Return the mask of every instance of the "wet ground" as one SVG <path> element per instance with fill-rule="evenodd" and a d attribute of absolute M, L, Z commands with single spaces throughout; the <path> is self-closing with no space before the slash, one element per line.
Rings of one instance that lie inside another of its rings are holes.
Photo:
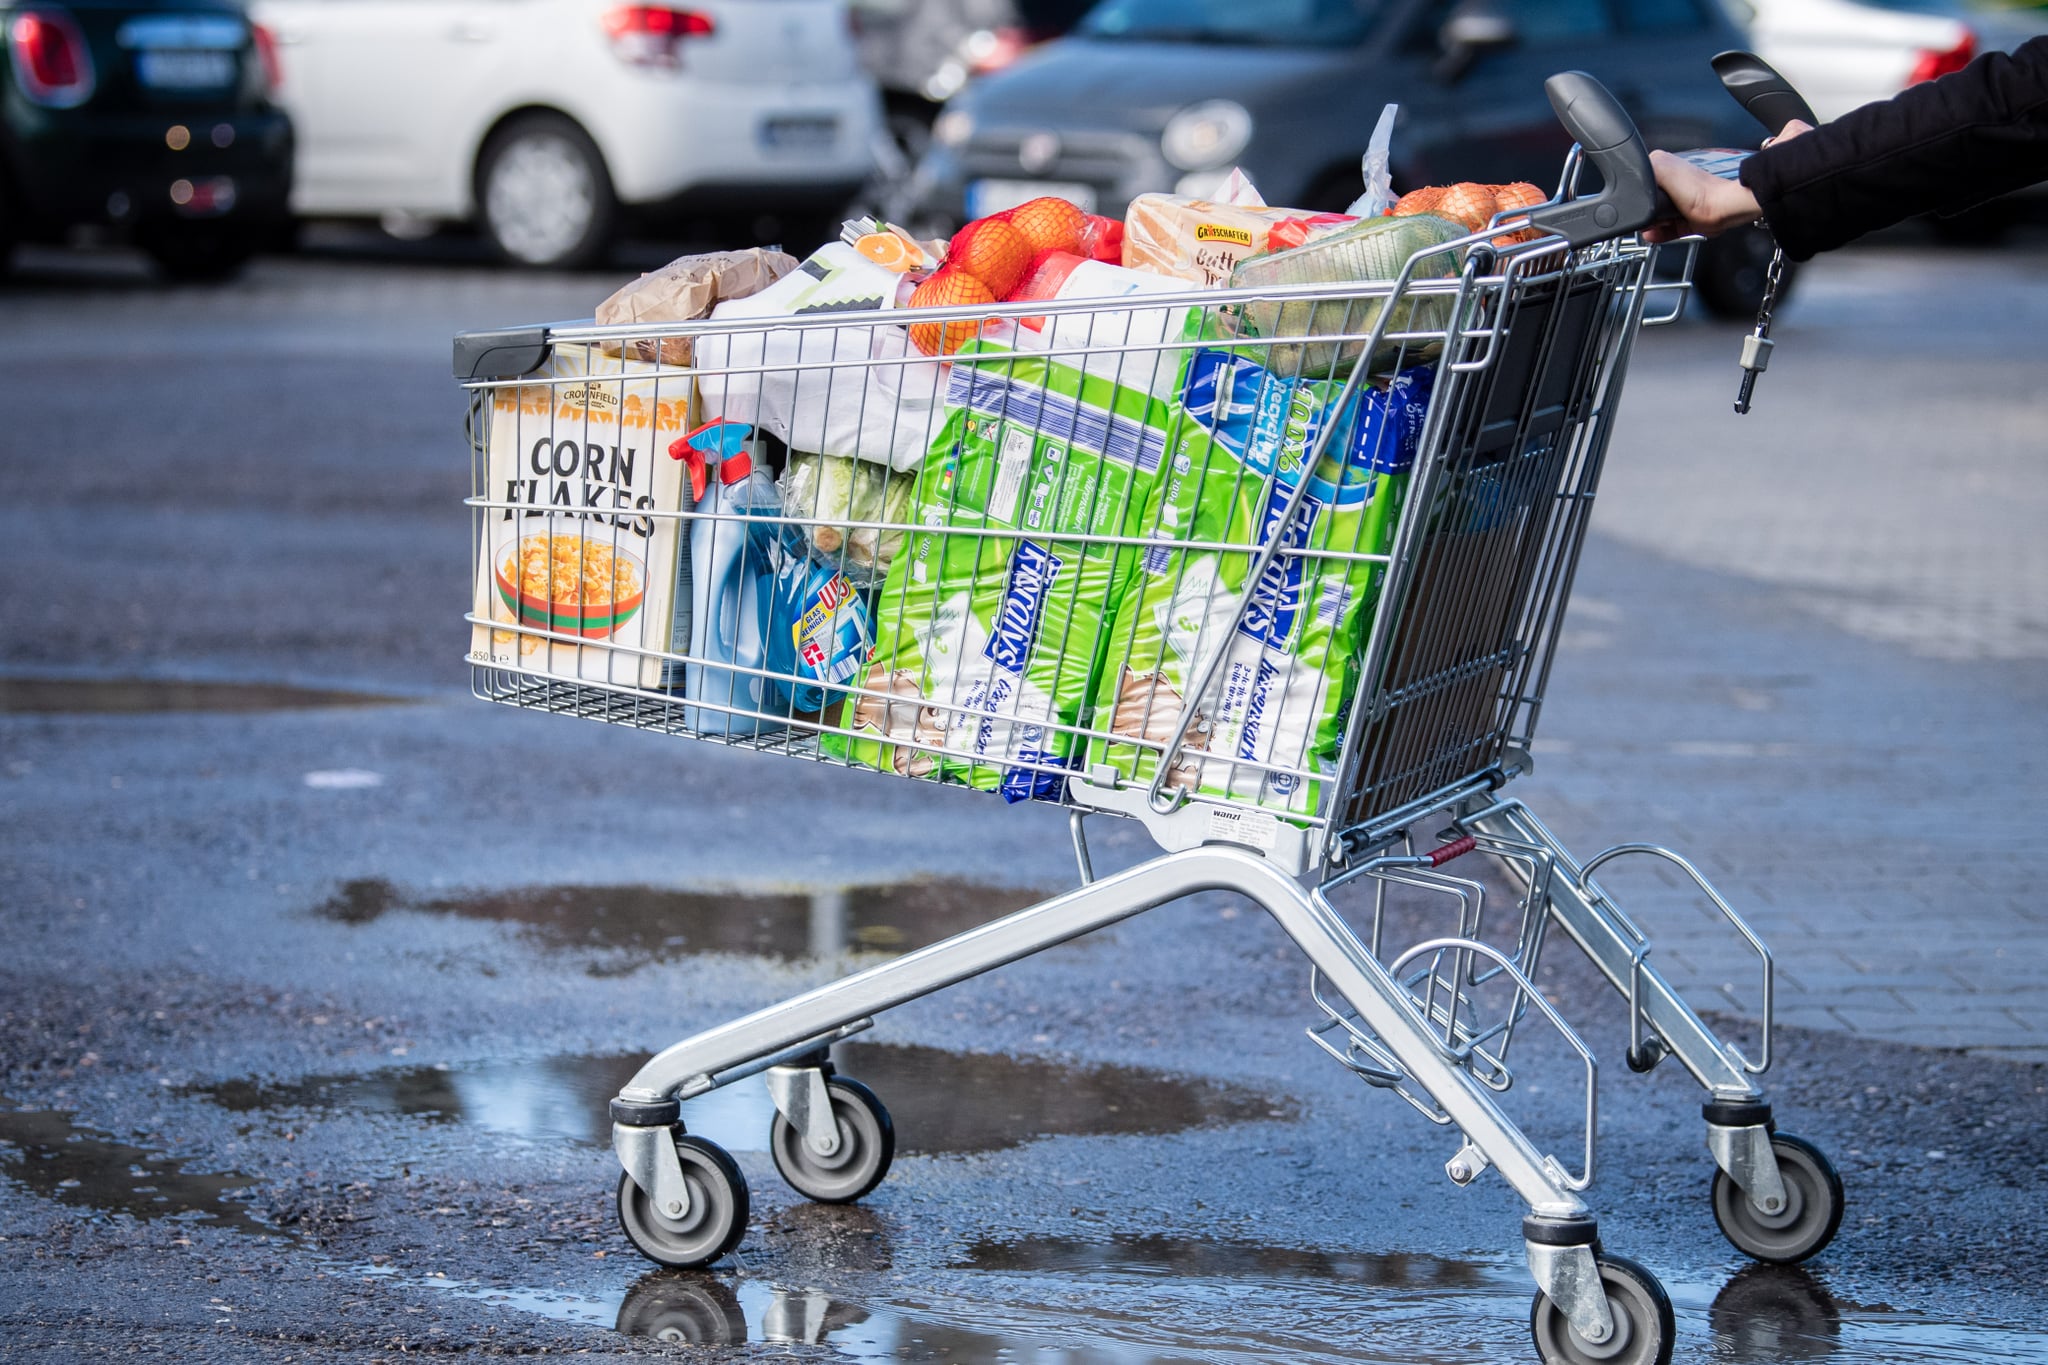
<path fill-rule="evenodd" d="M 803 1203 L 773 1171 L 765 1094 L 748 1082 L 691 1102 L 689 1124 L 732 1149 L 752 1188 L 755 1215 L 739 1252 L 707 1274 L 654 1271 L 617 1232 L 603 1102 L 657 1048 L 1073 884 L 1059 813 L 478 704 L 462 669 L 467 473 L 445 342 L 456 327 L 585 314 L 617 281 L 324 259 L 263 265 L 235 291 L 155 291 L 127 275 L 45 270 L 0 302 L 27 325 L 0 340 L 10 382 L 34 386 L 6 450 L 88 450 L 59 462 L 0 460 L 0 564 L 38 592 L 10 598 L 0 643 L 0 1320 L 9 1358 L 390 1362 L 411 1354 L 977 1362 L 1368 1361 L 1455 1365 L 1532 1360 L 1516 1201 L 1492 1174 L 1460 1191 L 1442 1173 L 1456 1140 L 1337 1068 L 1300 1035 L 1313 1015 L 1300 956 L 1253 906 L 1213 894 L 1157 911 L 890 1013 L 838 1054 L 894 1111 L 903 1153 L 879 1190 L 849 1209 Z M 1603 1058 L 1596 1206 L 1607 1248 L 1653 1267 L 1676 1302 L 1680 1359 L 1744 1364 L 2048 1360 L 2048 1068 L 1806 1029 L 1781 1029 L 1770 1084 L 1784 1128 L 1816 1140 L 1841 1166 L 1851 1199 L 1838 1243 L 1803 1270 L 1752 1266 L 1714 1228 L 1696 1088 L 1670 1064 L 1644 1078 L 1621 1067 L 1626 1011 L 1563 946 L 1542 982 Z M 1595 536 L 1580 581 L 1618 650 L 1641 620 L 1793 619 L 1760 588 Z M 1556 1040 L 1530 1035 L 1509 1107 L 1542 1146 L 1576 1165 L 1582 1077 Z M 1643 376 L 1685 374 L 1734 345 L 1702 329 L 1637 357 Z M 1099 869 L 1144 855 L 1132 830 L 1097 828 Z M 1616 838 L 1685 813 L 1603 810 Z M 1434 909 L 1408 907 L 1397 933 L 1442 932 Z M 1930 935 L 1970 907 L 1930 900 Z M 1792 814 L 1768 838 L 1797 850 Z"/>
<path fill-rule="evenodd" d="M 1451 1145 L 1405 1106 L 1346 1077 L 1292 1032 L 1298 966 L 1255 910 L 1214 897 L 1168 909 L 911 1009 L 919 1023 L 836 1048 L 840 1069 L 870 1084 L 893 1110 L 902 1153 L 886 1184 L 859 1207 L 812 1206 L 781 1185 L 763 1151 L 772 1108 L 757 1082 L 742 1082 L 688 1103 L 685 1123 L 739 1155 L 756 1204 L 742 1249 L 708 1274 L 656 1271 L 615 1230 L 604 1103 L 644 1061 L 643 1051 L 546 1051 L 573 1028 L 537 1018 L 478 1049 L 436 1042 L 422 1001 L 411 1019 L 353 1014 L 334 994 L 227 993 L 216 978 L 41 983 L 13 973 L 1 1017 L 0 1300 L 14 1347 L 62 1360 L 133 1348 L 191 1359 L 387 1359 L 414 1351 L 639 1353 L 688 1343 L 744 1350 L 749 1358 L 1060 1362 L 1377 1361 L 1444 1365 L 1526 1359 L 1528 1281 L 1517 1254 L 1515 1201 L 1491 1177 L 1461 1193 L 1439 1169 Z M 2042 1298 L 2038 1213 L 2048 1162 L 2048 1070 L 1788 1029 L 1773 1087 L 1786 1125 L 1823 1143 L 1842 1166 L 1852 1200 L 1839 1243 L 1807 1268 L 1755 1267 L 1721 1243 L 1708 1212 L 1695 1091 L 1668 1067 L 1647 1078 L 1603 1071 L 1602 1173 L 1592 1192 L 1608 1245 L 1658 1268 L 1678 1308 L 1681 1359 L 1747 1362 L 2041 1361 L 2048 1341 L 2028 1320 Z M 694 955 L 654 944 L 621 973 L 622 947 L 540 937 L 517 915 L 494 926 L 506 954 L 554 969 L 579 959 L 609 964 L 587 998 L 748 961 L 721 943 Z M 1568 1155 L 1579 1082 L 1567 1057 L 1531 1036 L 1513 1103 L 1532 1132 Z M 1625 1015 L 1569 951 L 1553 951 L 1543 984 L 1612 1056 Z M 446 918 L 396 910 L 335 928 L 380 962 L 412 958 Z M 1077 988 L 1096 994 L 1084 1047 L 1049 1046 L 1045 1005 Z M 806 981 L 877 956 L 849 948 L 827 957 L 759 957 Z M 1390 938 L 1423 936 L 1439 906 L 1394 905 Z M 810 903 L 756 902 L 764 921 L 809 924 Z M 289 917 L 301 926 L 330 923 L 327 898 Z M 957 910 L 971 914 L 974 888 L 952 887 Z M 240 1069 L 260 1036 L 270 1063 Z M 1207 986 L 1192 1014 L 1171 1009 Z"/>

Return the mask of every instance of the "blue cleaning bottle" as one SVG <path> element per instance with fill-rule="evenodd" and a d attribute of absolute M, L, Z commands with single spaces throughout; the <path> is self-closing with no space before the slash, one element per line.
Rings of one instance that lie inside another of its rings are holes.
<path fill-rule="evenodd" d="M 697 507 L 702 516 L 692 520 L 690 542 L 692 600 L 685 699 L 702 705 L 685 707 L 685 724 L 701 734 L 743 736 L 773 732 L 783 727 L 789 709 L 766 678 L 750 671 L 770 668 L 767 633 L 775 576 L 781 564 L 780 526 L 773 522 L 724 520 L 731 515 L 781 516 L 780 496 L 768 471 L 755 469 L 750 453 L 743 448 L 719 460 L 717 485 Z"/>
<path fill-rule="evenodd" d="M 835 566 L 817 562 L 801 532 L 790 526 L 791 536 L 783 541 L 784 562 L 774 581 L 767 626 L 769 667 L 778 676 L 770 682 L 780 710 L 814 713 L 839 700 L 874 650 L 866 603 Z"/>

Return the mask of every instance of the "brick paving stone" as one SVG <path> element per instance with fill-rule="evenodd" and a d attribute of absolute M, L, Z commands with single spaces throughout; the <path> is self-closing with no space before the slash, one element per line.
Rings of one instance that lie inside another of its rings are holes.
<path fill-rule="evenodd" d="M 1537 772 L 1516 792 L 1582 856 L 1619 841 L 1652 840 L 1690 854 L 1774 948 L 1780 1021 L 2021 1058 L 2048 1046 L 2037 1016 L 2048 989 L 2048 844 L 2037 833 L 2048 785 L 2048 535 L 2048 390 L 2037 382 L 2048 351 L 2048 263 L 2037 257 L 1964 252 L 1902 271 L 1889 247 L 1818 261 L 1781 321 L 1779 350 L 1750 417 L 1727 410 L 1736 331 L 1687 324 L 1643 337 L 1632 371 L 1536 748 Z M 1694 897 L 1652 876 L 1612 881 L 1601 880 L 1652 936 L 1658 967 L 1706 1008 L 1754 1009 L 1740 940 Z"/>

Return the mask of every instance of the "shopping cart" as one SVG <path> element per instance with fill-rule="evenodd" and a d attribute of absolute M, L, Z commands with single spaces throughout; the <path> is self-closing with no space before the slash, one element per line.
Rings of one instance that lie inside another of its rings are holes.
<path fill-rule="evenodd" d="M 1704 1088 L 1714 1214 L 1733 1245 L 1764 1261 L 1800 1261 L 1828 1244 L 1842 1217 L 1841 1182 L 1818 1149 L 1777 1130 L 1756 1078 L 1771 1062 L 1772 960 L 1768 948 L 1687 859 L 1644 843 L 1577 859 L 1505 786 L 1523 773 L 1637 330 L 1677 317 L 1687 278 L 1659 281 L 1655 249 L 1630 235 L 1652 217 L 1655 191 L 1640 138 L 1612 98 L 1588 76 L 1566 72 L 1547 87 L 1575 147 L 1552 200 L 1445 245 L 1415 251 L 1387 282 L 1267 286 L 919 312 L 913 320 L 966 342 L 943 362 L 908 344 L 890 311 L 614 328 L 574 325 L 464 335 L 456 363 L 473 396 L 476 694 L 489 701 L 1068 807 L 1079 888 L 677 1043 L 649 1061 L 612 1103 L 620 1220 L 635 1247 L 665 1266 L 705 1266 L 740 1243 L 750 1207 L 743 1175 L 725 1151 L 682 1128 L 679 1102 L 759 1073 L 774 1103 L 770 1154 L 789 1184 L 817 1201 L 856 1201 L 887 1175 L 895 1132 L 881 1100 L 832 1066 L 830 1048 L 894 1007 L 1191 893 L 1230 890 L 1259 903 L 1309 958 L 1314 1043 L 1367 1084 L 1392 1091 L 1459 1139 L 1445 1171 L 1461 1187 L 1493 1166 L 1525 1201 L 1535 1343 L 1547 1361 L 1668 1361 L 1673 1312 L 1652 1273 L 1602 1249 L 1584 1192 L 1593 1176 L 1597 1061 L 1533 977 L 1558 928 L 1627 1000 L 1631 1070 L 1675 1058 Z M 814 503 L 740 509 L 694 493 L 583 496 L 641 450 L 710 416 L 788 432 L 815 418 L 876 463 L 913 451 L 909 510 Z M 630 595 L 649 616 L 658 568 L 726 535 L 769 585 L 824 567 L 864 632 L 851 671 L 831 672 L 826 646 L 769 665 L 731 650 L 733 600 L 803 645 L 805 627 L 695 584 L 696 625 L 628 643 L 608 629 Z M 1719 1037 L 1656 969 L 1648 935 L 1597 879 L 1621 860 L 1653 861 L 1696 887 L 1758 958 L 1761 1027 L 1753 1055 Z M 1557 1035 L 1584 1075 L 1583 1140 L 1564 1157 L 1539 1150 L 1501 1107 L 1532 1015 Z M 1116 875 L 1092 874 L 1084 821 L 1093 813 L 1142 822 L 1162 854 Z M 1489 915 L 1485 884 L 1444 870 L 1472 852 L 1491 856 L 1516 889 L 1513 913 Z M 1402 944 L 1394 894 L 1439 898 L 1452 930 Z M 508 524 L 540 581 L 519 581 Z M 537 477 L 503 478 L 506 451 Z M 686 340 L 690 366 L 662 363 Z"/>

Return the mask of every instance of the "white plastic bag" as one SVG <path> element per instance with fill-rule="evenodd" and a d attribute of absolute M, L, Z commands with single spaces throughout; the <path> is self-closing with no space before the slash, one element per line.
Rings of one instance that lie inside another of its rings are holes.
<path fill-rule="evenodd" d="M 1345 211 L 1354 218 L 1380 217 L 1396 200 L 1391 187 L 1390 158 L 1391 139 L 1399 108 L 1398 104 L 1390 103 L 1384 107 L 1362 160 L 1362 172 L 1365 186 L 1364 193 Z"/>
<path fill-rule="evenodd" d="M 944 390 L 943 366 L 918 354 L 909 344 L 907 331 L 884 315 L 895 306 L 900 276 L 865 259 L 845 243 L 833 242 L 814 253 L 798 269 L 758 295 L 717 305 L 710 316 L 716 321 L 832 314 L 847 316 L 846 325 L 826 327 L 773 327 L 696 337 L 695 358 L 701 409 L 706 417 L 749 423 L 784 440 L 793 450 L 866 459 L 901 471 L 918 467 L 935 428 Z"/>

